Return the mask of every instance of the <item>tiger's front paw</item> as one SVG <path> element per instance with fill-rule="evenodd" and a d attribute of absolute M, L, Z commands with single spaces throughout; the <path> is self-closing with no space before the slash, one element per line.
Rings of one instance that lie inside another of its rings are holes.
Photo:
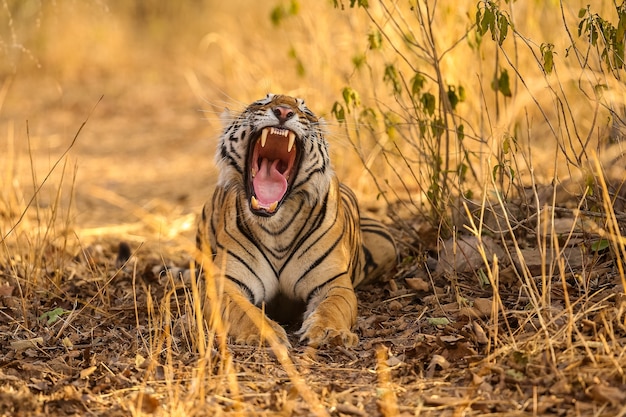
<path fill-rule="evenodd" d="M 349 329 L 336 326 L 336 323 L 322 320 L 314 314 L 305 321 L 299 333 L 302 334 L 300 341 L 314 348 L 318 348 L 322 346 L 338 346 L 353 347 L 358 344 L 358 336 Z"/>
<path fill-rule="evenodd" d="M 268 342 L 272 345 L 271 341 L 272 339 L 286 347 L 291 347 L 285 329 L 277 323 L 272 320 L 266 318 L 262 318 L 262 323 L 256 323 L 251 320 L 243 320 L 238 323 L 231 323 L 229 333 L 233 340 L 237 344 L 248 345 L 252 346 L 262 344 Z"/>

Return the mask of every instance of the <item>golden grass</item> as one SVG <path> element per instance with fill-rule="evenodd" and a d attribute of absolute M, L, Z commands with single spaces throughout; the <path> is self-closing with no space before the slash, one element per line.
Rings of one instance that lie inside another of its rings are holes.
<path fill-rule="evenodd" d="M 611 121 L 590 93 L 595 83 L 607 83 L 606 102 L 626 104 L 624 86 L 595 67 L 583 69 L 565 50 L 568 45 L 558 3 L 534 1 L 507 6 L 517 31 L 530 41 L 508 39 L 498 56 L 500 65 L 509 60 L 522 77 L 513 84 L 513 98 L 504 100 L 489 89 L 497 49 L 487 38 L 478 52 L 469 48 L 464 37 L 476 5 L 439 0 L 433 26 L 445 83 L 465 86 L 468 99 L 458 107 L 458 118 L 464 122 L 476 180 L 471 186 L 480 203 L 469 205 L 456 230 L 476 238 L 477 269 L 424 277 L 429 289 L 418 293 L 405 285 L 404 278 L 426 273 L 417 265 L 415 245 L 437 248 L 439 235 L 418 218 L 428 180 L 421 165 L 403 161 L 428 162 L 416 144 L 417 127 L 410 123 L 392 133 L 379 119 L 371 134 L 354 112 L 348 127 L 336 123 L 329 111 L 347 84 L 359 92 L 362 106 L 402 116 L 411 110 L 410 102 L 392 97 L 383 80 L 382 63 L 394 62 L 407 79 L 414 67 L 427 72 L 431 64 L 407 48 L 384 11 L 395 4 L 372 2 L 370 21 L 363 10 L 333 10 L 326 1 L 300 5 L 300 13 L 274 28 L 268 17 L 274 2 L 206 2 L 183 4 L 155 0 L 141 4 L 61 1 L 47 3 L 0 0 L 0 165 L 0 329 L 1 333 L 0 414 L 199 415 L 625 415 L 626 318 L 624 214 L 613 207 L 615 179 L 623 187 L 624 145 L 604 146 Z M 214 173 L 211 162 L 222 108 L 238 109 L 269 91 L 303 96 L 314 111 L 327 117 L 337 172 L 370 204 L 378 193 L 359 160 L 364 160 L 388 195 L 395 195 L 411 215 L 396 224 L 405 262 L 398 276 L 388 284 L 361 293 L 360 329 L 362 342 L 356 351 L 341 349 L 313 354 L 297 346 L 292 353 L 271 342 L 270 348 L 229 346 L 218 314 L 207 325 L 200 304 L 204 289 L 176 276 L 150 277 L 145 266 L 175 263 L 184 266 L 193 250 L 194 216 L 210 194 Z M 540 70 L 534 42 L 554 42 L 556 73 L 546 78 Z M 365 36 L 377 26 L 386 33 L 387 49 L 369 52 Z M 129 241 L 134 255 L 126 265 L 114 264 L 118 241 Z M 504 160 L 514 168 L 517 178 L 498 182 L 491 174 Z M 422 36 L 416 18 L 398 4 L 394 16 Z M 564 5 L 567 24 L 575 28 L 578 1 Z M 352 57 L 366 55 L 372 71 L 352 69 Z M 519 143 L 506 155 L 503 140 L 514 134 Z M 454 145 L 443 151 L 460 162 L 463 149 Z M 612 13 L 608 1 L 595 6 L 603 17 Z M 489 238 L 504 248 L 505 257 L 495 256 Z M 455 256 L 469 256 L 454 243 Z M 305 73 L 297 75 L 298 60 L 304 65 Z M 597 195 L 585 194 L 589 185 Z"/>

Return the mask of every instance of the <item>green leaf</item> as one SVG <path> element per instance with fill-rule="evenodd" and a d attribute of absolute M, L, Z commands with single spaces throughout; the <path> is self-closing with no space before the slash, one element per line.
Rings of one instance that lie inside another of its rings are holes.
<path fill-rule="evenodd" d="M 334 116 L 337 121 L 341 123 L 345 122 L 345 111 L 344 106 L 340 103 L 336 101 L 333 106 L 331 110 L 331 114 Z"/>
<path fill-rule="evenodd" d="M 382 45 L 382 36 L 379 30 L 373 30 L 372 32 L 368 33 L 368 45 L 369 49 L 373 50 L 377 50 L 381 49 Z"/>
<path fill-rule="evenodd" d="M 509 22 L 505 15 L 504 14 L 500 14 L 498 18 L 498 35 L 499 33 L 498 44 L 502 45 L 508 33 Z"/>
<path fill-rule="evenodd" d="M 275 26 L 279 26 L 286 16 L 286 14 L 283 6 L 282 5 L 278 5 L 272 9 L 270 15 L 270 19 L 273 25 Z"/>
<path fill-rule="evenodd" d="M 39 320 L 43 321 L 45 320 L 47 325 L 50 325 L 56 322 L 62 315 L 68 314 L 71 312 L 60 307 L 58 307 L 50 311 L 43 313 L 40 317 L 39 315 Z"/>
<path fill-rule="evenodd" d="M 490 285 L 490 281 L 484 270 L 482 268 L 477 271 L 478 276 L 478 280 L 481 287 L 485 287 Z"/>
<path fill-rule="evenodd" d="M 542 54 L 544 71 L 548 74 L 551 74 L 554 65 L 553 58 L 553 52 L 554 44 L 548 43 L 544 43 L 540 46 L 540 50 Z"/>
<path fill-rule="evenodd" d="M 298 76 L 303 77 L 306 73 L 305 67 L 302 61 L 299 57 L 295 48 L 292 46 L 289 51 L 288 54 L 289 58 L 293 59 L 295 61 L 296 67 L 296 72 Z"/>
<path fill-rule="evenodd" d="M 418 71 L 411 80 L 411 92 L 414 97 L 418 96 L 425 84 L 426 80 L 424 76 L 420 73 Z"/>
<path fill-rule="evenodd" d="M 300 7 L 299 1 L 293 0 L 290 2 L 289 13 L 291 16 L 295 16 L 299 13 Z"/>
<path fill-rule="evenodd" d="M 495 78 L 492 84 L 492 88 L 502 94 L 506 97 L 511 97 L 512 93 L 510 88 L 510 84 L 508 72 L 506 69 L 501 69 L 500 76 Z"/>
<path fill-rule="evenodd" d="M 458 95 L 460 102 L 464 102 L 466 99 L 466 92 L 463 86 L 459 85 L 457 88 Z"/>
<path fill-rule="evenodd" d="M 505 371 L 506 376 L 518 382 L 525 381 L 526 377 L 523 373 L 514 369 L 509 369 Z"/>
<path fill-rule="evenodd" d="M 455 110 L 457 105 L 459 101 L 459 99 L 456 93 L 452 87 L 448 86 L 447 94 L 448 100 L 453 111 Z"/>
<path fill-rule="evenodd" d="M 450 324 L 451 323 L 449 319 L 445 317 L 441 317 L 437 318 L 433 317 L 432 318 L 428 318 L 427 321 L 430 325 L 435 326 L 445 326 Z"/>
<path fill-rule="evenodd" d="M 492 10 L 485 8 L 482 12 L 482 17 L 481 15 L 480 8 L 477 14 L 477 18 L 476 20 L 477 24 L 477 28 L 480 34 L 483 35 L 492 27 L 495 20 L 495 16 Z"/>
<path fill-rule="evenodd" d="M 377 115 L 374 109 L 367 107 L 362 110 L 359 116 L 359 122 L 369 126 L 374 126 L 377 122 Z"/>
<path fill-rule="evenodd" d="M 464 181 L 466 179 L 466 175 L 468 171 L 468 165 L 464 163 L 460 163 L 457 169 L 460 181 Z"/>
<path fill-rule="evenodd" d="M 586 31 L 585 26 L 586 21 L 582 19 L 578 25 L 578 30 L 577 32 L 579 37 L 581 36 L 584 31 Z"/>
<path fill-rule="evenodd" d="M 360 54 L 353 56 L 352 60 L 353 66 L 354 64 L 355 69 L 359 70 L 360 69 L 364 66 L 367 61 L 366 56 L 365 54 Z"/>
<path fill-rule="evenodd" d="M 299 2 L 296 0 L 291 0 L 287 8 L 284 4 L 280 4 L 273 8 L 270 13 L 270 20 L 274 26 L 278 26 L 288 17 L 298 15 L 300 8 Z"/>
<path fill-rule="evenodd" d="M 383 79 L 385 81 L 391 85 L 393 91 L 395 95 L 400 95 L 402 91 L 402 88 L 399 76 L 396 68 L 392 64 L 388 64 L 385 68 Z"/>
<path fill-rule="evenodd" d="M 435 118 L 431 124 L 431 130 L 434 138 L 440 139 L 444 132 L 444 124 L 441 118 L 437 117 L 438 118 Z"/>
<path fill-rule="evenodd" d="M 425 93 L 421 96 L 420 101 L 422 104 L 425 111 L 431 116 L 434 114 L 436 102 L 435 96 L 429 92 Z"/>
<path fill-rule="evenodd" d="M 397 116 L 396 112 L 387 112 L 383 114 L 383 118 L 385 126 L 385 131 L 391 140 L 395 140 L 397 136 L 397 126 L 400 121 Z"/>
<path fill-rule="evenodd" d="M 502 169 L 503 167 L 502 165 L 498 164 L 494 166 L 492 172 L 492 177 L 494 181 L 497 180 L 497 175 L 498 171 Z"/>
<path fill-rule="evenodd" d="M 592 252 L 600 252 L 605 250 L 610 247 L 610 243 L 608 239 L 601 239 L 592 243 L 591 248 Z"/>
<path fill-rule="evenodd" d="M 352 8 L 356 5 L 359 7 L 368 8 L 369 6 L 368 1 L 366 0 L 350 0 L 350 7 Z"/>
<path fill-rule="evenodd" d="M 342 91 L 342 95 L 345 103 L 347 107 L 348 113 L 350 110 L 350 108 L 354 108 L 360 105 L 360 97 L 357 91 L 350 87 L 345 87 Z"/>

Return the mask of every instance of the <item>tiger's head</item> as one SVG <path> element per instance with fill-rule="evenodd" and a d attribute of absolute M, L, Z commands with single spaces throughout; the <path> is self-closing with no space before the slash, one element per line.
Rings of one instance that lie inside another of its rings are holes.
<path fill-rule="evenodd" d="M 244 192 L 251 212 L 260 216 L 272 216 L 277 213 L 282 205 L 297 195 L 301 195 L 311 204 L 316 204 L 319 197 L 324 195 L 333 176 L 329 161 L 328 148 L 319 120 L 305 105 L 302 99 L 281 95 L 268 94 L 266 97 L 251 104 L 225 128 L 220 138 L 216 156 L 216 161 L 219 172 L 218 185 L 226 188 L 237 187 L 238 191 Z"/>

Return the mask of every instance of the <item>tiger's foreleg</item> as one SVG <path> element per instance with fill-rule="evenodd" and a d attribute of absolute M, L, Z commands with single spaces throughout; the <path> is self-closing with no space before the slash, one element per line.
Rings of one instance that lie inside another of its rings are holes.
<path fill-rule="evenodd" d="M 302 326 L 299 332 L 302 341 L 315 348 L 325 345 L 340 345 L 348 347 L 355 346 L 358 342 L 358 336 L 350 330 L 356 322 L 357 312 L 357 300 L 349 276 L 345 274 L 322 288 L 310 299 Z"/>
<path fill-rule="evenodd" d="M 247 296 L 237 284 L 228 279 L 224 279 L 222 291 L 212 296 L 210 291 L 207 292 L 207 301 L 204 307 L 204 316 L 207 323 L 215 323 L 214 316 L 220 313 L 222 325 L 226 327 L 227 332 L 234 342 L 240 344 L 252 345 L 268 342 L 272 345 L 272 340 L 288 347 L 290 346 L 286 332 L 278 323 L 266 317 L 262 310 L 250 302 Z"/>
<path fill-rule="evenodd" d="M 252 345 L 269 342 L 273 339 L 286 346 L 290 346 L 285 330 L 276 322 L 266 317 L 264 313 L 254 302 L 254 292 L 248 287 L 244 290 L 244 284 L 258 282 L 261 277 L 271 276 L 271 269 L 266 265 L 259 265 L 258 260 L 263 258 L 258 253 L 250 254 L 246 248 L 240 252 L 249 255 L 245 260 L 234 255 L 227 248 L 241 248 L 241 242 L 237 240 L 237 215 L 233 216 L 233 207 L 237 206 L 237 193 L 229 193 L 223 187 L 216 187 L 211 202 L 204 207 L 196 239 L 197 248 L 200 257 L 211 258 L 210 262 L 215 268 L 210 275 L 205 276 L 206 294 L 203 311 L 205 321 L 217 331 L 225 330 L 235 343 Z M 253 275 L 255 270 L 259 276 Z M 229 278 L 233 277 L 241 283 Z M 215 321 L 216 315 L 220 319 Z M 212 248 L 217 249 L 213 253 Z M 221 326 L 217 325 L 220 320 Z"/>

